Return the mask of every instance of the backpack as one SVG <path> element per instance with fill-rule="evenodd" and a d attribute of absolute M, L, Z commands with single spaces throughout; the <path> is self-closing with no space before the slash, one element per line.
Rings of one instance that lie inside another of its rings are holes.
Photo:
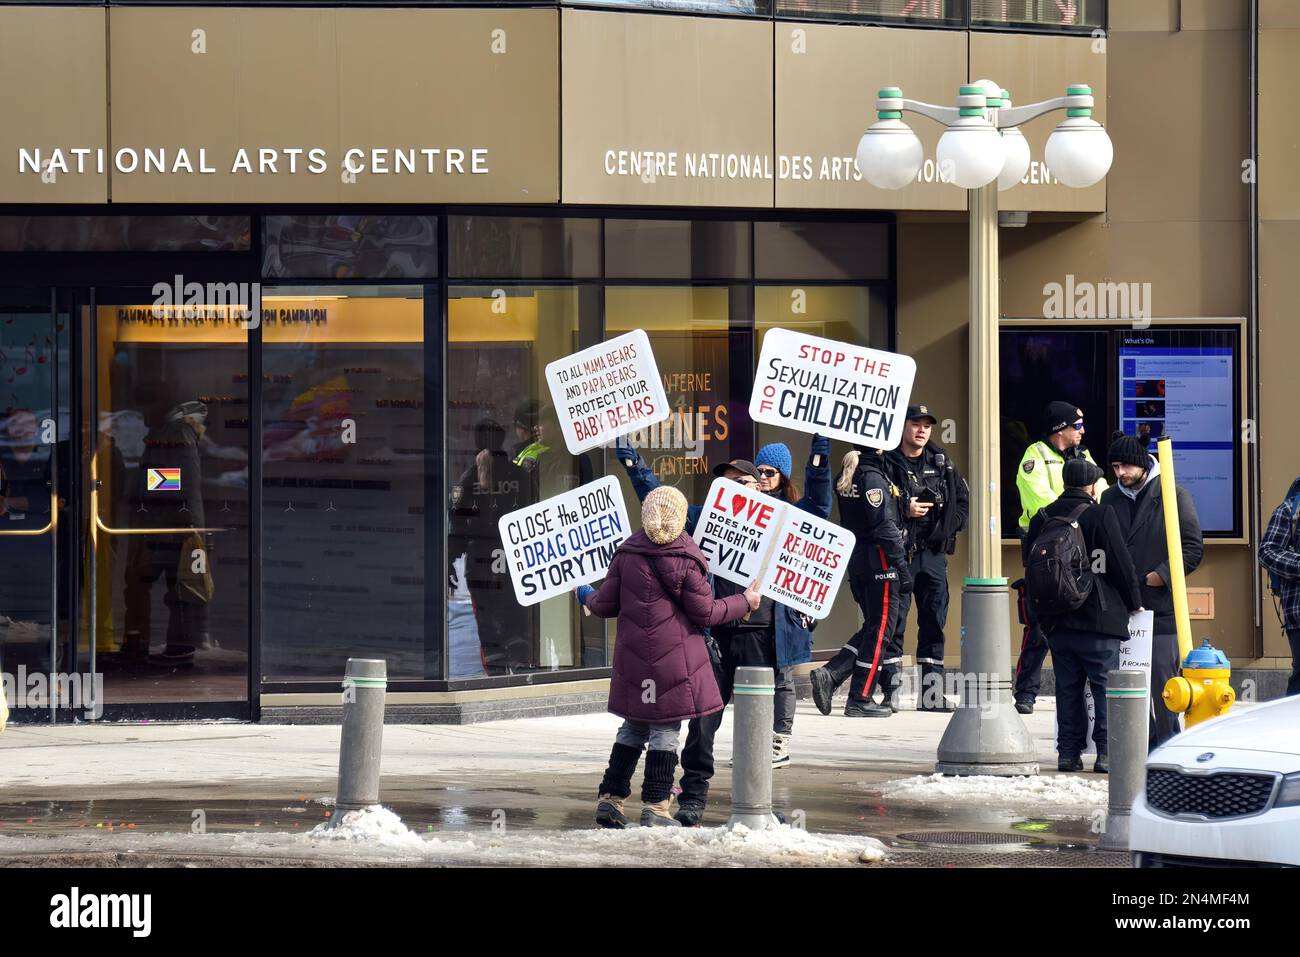
<path fill-rule="evenodd" d="M 1031 546 L 1025 575 L 1026 589 L 1040 615 L 1051 617 L 1064 615 L 1079 609 L 1093 591 L 1094 583 L 1087 545 L 1077 520 L 1090 503 L 1082 503 L 1067 515 L 1045 516 L 1045 524 Z"/>

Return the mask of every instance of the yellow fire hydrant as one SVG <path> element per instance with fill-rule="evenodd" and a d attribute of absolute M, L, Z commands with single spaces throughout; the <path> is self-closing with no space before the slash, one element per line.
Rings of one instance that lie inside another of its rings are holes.
<path fill-rule="evenodd" d="M 1221 651 L 1214 649 L 1207 638 L 1201 647 L 1190 652 L 1182 663 L 1182 674 L 1169 679 L 1164 688 L 1162 697 L 1169 710 L 1176 713 L 1185 713 L 1187 727 L 1228 712 L 1235 700 L 1235 693 L 1229 683 L 1231 668 L 1229 662 Z"/>

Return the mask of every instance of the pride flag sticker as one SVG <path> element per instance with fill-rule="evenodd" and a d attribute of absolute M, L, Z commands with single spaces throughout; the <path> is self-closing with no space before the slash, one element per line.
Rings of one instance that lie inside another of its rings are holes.
<path fill-rule="evenodd" d="M 147 472 L 147 490 L 152 491 L 181 491 L 181 468 L 149 468 Z"/>

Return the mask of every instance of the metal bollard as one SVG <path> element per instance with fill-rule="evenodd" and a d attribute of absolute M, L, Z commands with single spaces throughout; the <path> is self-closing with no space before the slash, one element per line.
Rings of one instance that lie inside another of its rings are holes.
<path fill-rule="evenodd" d="M 1132 807 L 1143 784 L 1148 741 L 1149 699 L 1145 676 L 1142 672 L 1114 670 L 1108 673 L 1106 695 L 1108 752 L 1110 761 L 1109 774 L 1109 803 L 1105 828 L 1098 845 L 1102 850 L 1128 850 Z"/>
<path fill-rule="evenodd" d="M 772 734 L 774 711 L 774 671 L 769 667 L 741 667 L 736 669 L 733 686 L 734 717 L 733 728 L 732 810 L 727 826 L 730 830 L 740 824 L 754 830 L 764 830 L 775 826 L 779 823 L 772 813 Z"/>
<path fill-rule="evenodd" d="M 378 804 L 386 689 L 386 660 L 348 658 L 344 679 L 344 709 L 341 732 L 339 769 L 335 808 L 330 823 L 331 828 L 338 826 L 346 812 Z"/>

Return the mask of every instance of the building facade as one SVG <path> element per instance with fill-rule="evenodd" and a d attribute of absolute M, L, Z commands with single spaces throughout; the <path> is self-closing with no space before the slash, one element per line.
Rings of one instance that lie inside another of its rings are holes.
<path fill-rule="evenodd" d="M 1052 116 L 1025 125 L 1034 161 L 1021 184 L 1002 193 L 1002 356 L 1004 487 L 1046 398 L 1083 404 L 1099 461 L 1112 427 L 1171 433 L 1211 534 L 1203 567 L 1191 578 L 1195 624 L 1268 694 L 1287 652 L 1252 557 L 1260 523 L 1300 468 L 1300 448 L 1285 423 L 1297 337 L 1284 310 L 1296 291 L 1288 254 L 1297 250 L 1296 120 L 1284 106 L 1281 67 L 1300 42 L 1300 22 L 1283 1 L 894 0 L 656 4 L 369 5 L 0 4 L 0 368 L 6 392 L 0 456 L 10 487 L 0 530 L 4 671 L 103 674 L 103 717 L 302 719 L 336 716 L 343 663 L 350 655 L 388 660 L 392 711 L 415 720 L 466 720 L 603 707 L 614 629 L 559 599 L 524 609 L 515 602 L 496 525 L 501 514 L 620 469 L 609 449 L 570 457 L 559 435 L 542 373 L 548 362 L 633 328 L 649 333 L 674 415 L 631 438 L 661 478 L 698 500 L 714 465 L 780 437 L 802 462 L 809 437 L 750 423 L 746 407 L 764 332 L 778 326 L 909 353 L 918 361 L 916 396 L 940 412 L 939 440 L 966 463 L 966 199 L 934 165 L 938 125 L 914 122 L 928 157 L 914 185 L 886 193 L 861 181 L 852 158 L 879 87 L 898 84 L 910 98 L 950 104 L 962 82 L 990 76 L 1024 104 L 1088 82 L 1117 155 L 1109 179 L 1084 191 L 1057 184 L 1042 158 Z M 860 621 L 846 591 L 814 636 L 818 650 L 839 647 Z M 57 706 L 15 718 L 76 720 L 82 712 Z M 957 665 L 959 602 L 954 597 L 948 662 Z M 962 544 L 950 565 L 955 597 L 966 566 Z M 1013 579 L 1019 554 L 1008 538 L 1003 563 Z"/>

